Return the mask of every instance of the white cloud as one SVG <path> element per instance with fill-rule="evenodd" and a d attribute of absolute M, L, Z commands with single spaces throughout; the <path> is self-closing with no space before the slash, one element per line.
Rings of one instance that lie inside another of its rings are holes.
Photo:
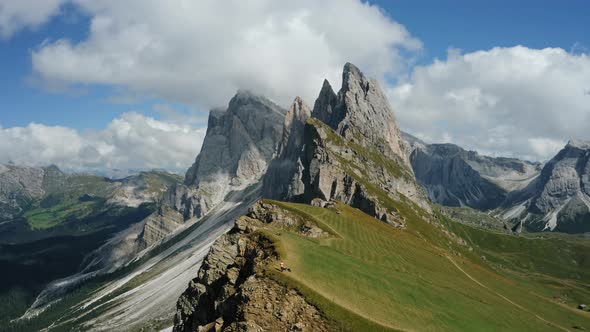
<path fill-rule="evenodd" d="M 528 138 L 528 142 L 532 149 L 535 154 L 542 156 L 553 156 L 558 151 L 564 147 L 564 143 L 563 140 L 555 140 L 547 138 Z"/>
<path fill-rule="evenodd" d="M 163 1 L 157 0 L 106 0 L 102 1 L 74 0 L 75 4 L 92 18 L 88 39 L 76 44 L 64 39 L 44 44 L 33 52 L 32 60 L 35 73 L 47 81 L 71 83 L 114 85 L 129 89 L 131 94 L 140 94 L 201 107 L 224 105 L 238 88 L 245 88 L 267 95 L 286 106 L 298 93 L 312 104 L 325 76 L 335 85 L 339 85 L 342 66 L 347 61 L 353 62 L 375 77 L 382 78 L 397 72 L 406 65 L 399 49 L 415 51 L 420 49 L 421 43 L 411 36 L 403 26 L 390 19 L 378 7 L 356 0 L 296 1 L 252 0 Z"/>
<path fill-rule="evenodd" d="M 204 137 L 205 129 L 161 121 L 132 112 L 123 114 L 114 120 L 104 129 L 84 132 L 69 128 L 32 123 L 25 127 L 0 128 L 0 163 L 14 162 L 16 164 L 35 165 L 40 166 L 54 164 L 66 169 L 118 168 L 123 169 L 135 168 L 139 169 L 160 168 L 183 171 L 192 164 Z"/>
<path fill-rule="evenodd" d="M 534 49 L 519 46 L 510 48 L 497 48 L 465 54 L 452 49 L 446 61 L 436 60 L 431 65 L 416 67 L 410 77 L 391 90 L 390 97 L 403 128 L 431 142 L 438 142 L 452 138 L 452 142 L 467 148 L 494 155 L 510 155 L 523 158 L 542 160 L 552 157 L 570 138 L 589 139 L 588 125 L 590 121 L 590 97 L 587 93 L 590 88 L 590 56 L 586 54 L 572 54 L 558 48 Z"/>
<path fill-rule="evenodd" d="M 416 55 L 422 45 L 402 26 L 383 13 L 378 7 L 356 0 L 340 0 L 283 2 L 268 0 L 241 1 L 127 0 L 71 0 L 79 10 L 92 18 L 87 39 L 76 44 L 64 39 L 44 43 L 32 53 L 33 70 L 37 78 L 50 85 L 104 84 L 115 88 L 121 102 L 142 97 L 155 97 L 175 103 L 185 104 L 196 110 L 225 104 L 238 88 L 245 88 L 264 94 L 286 106 L 297 93 L 312 104 L 325 76 L 336 86 L 340 85 L 341 66 L 347 61 L 355 63 L 370 75 L 384 81 L 406 69 L 412 60 L 400 54 Z M 534 49 L 518 46 L 463 54 L 458 49 L 450 49 L 446 60 L 435 60 L 431 65 L 415 67 L 409 77 L 390 89 L 391 100 L 403 128 L 430 142 L 449 141 L 484 153 L 542 160 L 549 158 L 571 137 L 589 139 L 585 124 L 590 122 L 590 60 L 588 54 L 577 47 L 569 53 L 560 48 Z M 175 115 L 179 124 L 184 117 Z M 173 114 L 162 108 L 161 113 Z M 191 121 L 201 121 L 193 115 Z"/>
<path fill-rule="evenodd" d="M 26 28 L 35 28 L 42 24 L 47 22 L 50 18 L 58 13 L 61 5 L 68 0 L 0 0 L 0 38 L 7 39 L 19 30 Z"/>

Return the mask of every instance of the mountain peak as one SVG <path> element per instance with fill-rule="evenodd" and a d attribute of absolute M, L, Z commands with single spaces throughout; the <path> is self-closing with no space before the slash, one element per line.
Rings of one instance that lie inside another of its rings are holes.
<path fill-rule="evenodd" d="M 262 111 L 264 113 L 270 111 L 278 114 L 284 117 L 286 111 L 271 100 L 262 95 L 253 92 L 249 90 L 239 89 L 229 102 L 228 109 L 229 112 L 240 116 L 241 113 L 258 112 Z"/>
<path fill-rule="evenodd" d="M 297 150 L 301 149 L 304 126 L 307 120 L 311 115 L 311 110 L 303 100 L 298 95 L 294 100 L 285 117 L 283 128 L 283 137 L 278 149 L 278 154 L 284 157 L 286 153 L 294 158 L 297 154 Z"/>
<path fill-rule="evenodd" d="M 349 140 L 360 140 L 360 143 L 375 146 L 384 153 L 392 152 L 401 158 L 409 165 L 405 151 L 404 144 L 392 110 L 387 99 L 376 81 L 370 80 L 354 65 L 350 63 L 345 63 L 342 78 L 342 87 L 336 96 L 329 85 L 325 80 L 319 96 L 314 106 L 312 117 L 316 118 L 328 125 L 342 136 Z"/>
<path fill-rule="evenodd" d="M 351 63 L 347 62 L 344 66 L 343 70 L 342 79 L 342 87 L 343 89 L 353 82 L 355 81 L 358 82 L 363 80 L 367 80 L 364 75 L 360 70 L 360 69 Z"/>
<path fill-rule="evenodd" d="M 265 97 L 246 90 L 240 89 L 230 101 L 226 111 L 215 109 L 210 112 L 207 131 L 201 151 L 192 167 L 187 172 L 185 176 L 185 185 L 198 187 L 202 184 L 207 185 L 213 183 L 230 186 L 248 182 L 261 176 L 272 156 L 281 135 L 281 128 L 287 111 Z"/>
<path fill-rule="evenodd" d="M 321 91 L 326 90 L 328 90 L 334 92 L 332 87 L 328 80 L 326 79 L 324 79 L 322 86 L 322 87 Z"/>
<path fill-rule="evenodd" d="M 572 147 L 587 150 L 585 149 L 590 149 L 590 141 L 584 140 L 574 139 L 570 139 L 566 146 L 567 147 Z"/>
<path fill-rule="evenodd" d="M 236 91 L 236 95 L 235 93 L 234 98 L 238 97 L 239 98 L 248 98 L 257 97 L 257 94 L 253 93 L 251 90 L 245 89 L 239 89 Z"/>
<path fill-rule="evenodd" d="M 304 104 L 304 103 L 303 99 L 299 96 L 296 96 L 293 102 L 292 107 L 296 105 L 299 105 L 300 108 L 300 105 Z"/>
<path fill-rule="evenodd" d="M 62 172 L 57 165 L 53 164 L 43 168 L 47 172 L 53 172 L 61 174 Z"/>
<path fill-rule="evenodd" d="M 312 113 L 312 117 L 316 118 L 323 122 L 327 124 L 334 122 L 332 118 L 334 108 L 337 102 L 337 96 L 332 87 L 327 79 L 325 79 L 321 89 L 319 95 L 314 104 L 314 107 Z"/>

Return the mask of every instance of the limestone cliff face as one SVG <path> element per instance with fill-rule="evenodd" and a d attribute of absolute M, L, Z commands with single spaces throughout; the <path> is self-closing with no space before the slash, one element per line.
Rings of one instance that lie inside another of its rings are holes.
<path fill-rule="evenodd" d="M 275 155 L 279 143 L 283 137 L 283 125 L 286 111 L 266 98 L 251 93 L 247 91 L 239 91 L 229 102 L 227 110 L 217 109 L 210 112 L 207 131 L 202 148 L 195 162 L 187 172 L 185 178 L 184 185 L 173 189 L 165 196 L 165 203 L 175 208 L 182 213 L 185 219 L 202 216 L 223 200 L 228 193 L 234 190 L 239 190 L 260 180 L 267 169 L 268 165 Z"/>
<path fill-rule="evenodd" d="M 420 186 L 416 183 L 408 158 L 409 145 L 402 139 L 391 108 L 376 82 L 368 79 L 353 65 L 348 63 L 344 66 L 342 87 L 336 95 L 329 83 L 325 80 L 310 117 L 298 130 L 290 131 L 290 137 L 302 137 L 298 140 L 293 140 L 300 146 L 296 149 L 290 149 L 287 157 L 278 158 L 274 163 L 283 167 L 280 171 L 270 173 L 265 179 L 265 197 L 309 203 L 316 198 L 324 200 L 336 199 L 358 208 L 373 216 L 400 226 L 399 220 L 386 209 L 371 187 L 375 187 L 393 199 L 408 199 L 430 212 L 429 203 Z M 281 176 L 287 180 L 282 182 L 278 181 Z"/>
<path fill-rule="evenodd" d="M 212 191 L 202 189 L 192 186 L 187 186 L 182 184 L 171 188 L 164 194 L 163 200 L 163 204 L 172 207 L 182 215 L 184 220 L 187 220 L 193 217 L 200 218 L 213 208 L 216 204 L 222 200 L 226 193 L 223 187 L 214 188 L 214 183 L 206 187 Z"/>
<path fill-rule="evenodd" d="M 297 217 L 286 213 L 273 204 L 259 202 L 252 207 L 247 215 L 238 219 L 234 228 L 227 234 L 219 238 L 212 246 L 196 277 L 178 300 L 176 315 L 174 321 L 174 332 L 201 331 L 290 331 L 294 330 L 319 331 L 329 331 L 328 327 L 320 312 L 293 289 L 288 289 L 265 275 L 264 270 L 275 263 L 278 256 L 272 243 L 261 233 L 256 231 L 259 227 L 271 224 L 275 227 L 297 227 L 301 229 L 309 229 L 316 226 L 305 227 Z M 309 233 L 322 236 L 323 230 Z"/>
<path fill-rule="evenodd" d="M 360 147 L 356 145 L 350 145 L 345 139 L 337 135 L 330 127 L 313 118 L 307 124 L 305 128 L 305 146 L 302 158 L 304 169 L 302 178 L 305 185 L 304 202 L 311 202 L 317 198 L 328 201 L 333 199 L 341 201 L 379 219 L 399 227 L 403 227 L 404 222 L 397 216 L 396 212 L 386 208 L 379 196 L 378 191 L 394 200 L 409 200 L 426 211 L 430 211 L 430 205 L 422 190 L 416 182 L 412 173 L 405 166 L 400 159 L 394 160 L 384 157 L 375 149 Z"/>
<path fill-rule="evenodd" d="M 279 141 L 282 137 L 283 132 L 282 128 L 286 111 L 266 98 L 241 90 L 230 100 L 227 110 L 216 110 L 211 112 L 206 136 L 200 153 L 192 167 L 188 170 L 185 179 L 185 184 L 199 187 L 202 184 L 220 180 L 220 176 L 228 185 L 237 185 L 249 181 L 254 177 L 259 177 L 266 169 L 266 165 L 274 155 Z"/>
<path fill-rule="evenodd" d="M 507 210 L 504 214 L 504 218 L 519 221 L 518 227 L 524 227 L 534 230 L 548 230 L 569 232 L 573 233 L 590 231 L 590 142 L 576 141 L 572 140 L 552 159 L 544 166 L 539 176 L 525 188 L 514 192 L 510 194 L 504 205 Z"/>
<path fill-rule="evenodd" d="M 272 161 L 264 178 L 263 196 L 283 200 L 298 200 L 304 191 L 304 185 L 302 181 L 302 177 L 303 167 L 301 161 L 301 154 L 304 142 L 304 130 L 305 124 L 311 115 L 311 111 L 301 98 L 297 97 L 287 113 L 283 126 L 283 135 L 280 143 L 278 149 L 277 157 Z"/>
<path fill-rule="evenodd" d="M 407 156 L 408 146 L 402 138 L 391 107 L 387 99 L 376 81 L 368 79 L 357 67 L 350 63 L 345 63 L 342 78 L 342 87 L 336 96 L 331 87 L 326 80 L 314 107 L 312 116 L 327 124 L 339 134 L 348 140 L 353 141 L 364 146 L 374 146 L 382 153 L 390 157 L 392 153 L 403 160 L 408 167 L 410 165 Z"/>
<path fill-rule="evenodd" d="M 479 155 L 473 151 L 467 151 L 458 146 L 451 144 L 419 144 L 413 143 L 414 148 L 410 158 L 414 172 L 419 183 L 423 185 L 432 201 L 449 206 L 466 206 L 483 210 L 495 209 L 503 203 L 509 192 L 524 187 L 537 176 L 541 165 L 511 158 L 495 158 Z"/>
<path fill-rule="evenodd" d="M 202 217 L 225 200 L 229 193 L 246 190 L 260 182 L 283 137 L 283 125 L 286 111 L 269 100 L 246 91 L 240 91 L 230 100 L 227 110 L 215 109 L 210 112 L 207 132 L 202 148 L 195 162 L 187 172 L 183 183 L 169 186 L 167 190 L 162 193 L 159 209 L 140 223 L 110 241 L 98 250 L 96 255 L 97 259 L 93 259 L 92 268 L 119 267 L 130 261 L 136 256 L 168 240 L 179 230 L 188 225 L 187 221 L 194 217 Z"/>
<path fill-rule="evenodd" d="M 408 199 L 424 209 L 430 211 L 429 203 L 420 186 L 416 182 L 408 158 L 409 145 L 402 139 L 392 109 L 377 83 L 368 79 L 353 65 L 348 63 L 344 66 L 342 86 L 338 94 L 334 93 L 329 83 L 325 81 L 318 98 L 315 102 L 311 120 L 305 125 L 303 150 L 301 158 L 303 169 L 302 180 L 305 185 L 303 197 L 303 202 L 310 202 L 315 198 L 326 200 L 336 199 L 358 208 L 371 215 L 399 226 L 399 220 L 386 209 L 371 187 L 376 188 L 393 199 Z"/>
<path fill-rule="evenodd" d="M 144 249 L 156 244 L 165 239 L 169 235 L 173 233 L 176 229 L 182 225 L 184 221 L 182 215 L 177 211 L 165 205 L 159 207 L 157 211 L 146 218 L 143 222 L 145 222 L 142 233 L 139 238 L 140 244 L 140 249 Z"/>

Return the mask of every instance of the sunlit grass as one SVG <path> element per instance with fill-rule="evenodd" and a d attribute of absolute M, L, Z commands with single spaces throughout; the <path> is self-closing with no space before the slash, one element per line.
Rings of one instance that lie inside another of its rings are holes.
<path fill-rule="evenodd" d="M 590 315 L 553 301 L 537 283 L 521 284 L 526 280 L 503 273 L 497 273 L 487 266 L 457 255 L 409 231 L 398 230 L 345 205 L 338 205 L 338 211 L 297 204 L 277 203 L 286 208 L 313 219 L 336 233 L 334 237 L 318 240 L 306 238 L 291 232 L 268 230 L 277 242 L 283 258 L 292 269 L 291 273 L 279 273 L 271 269 L 271 276 L 298 289 L 342 327 L 352 330 L 370 321 L 379 329 L 433 331 L 553 331 L 574 326 L 590 326 Z M 438 231 L 434 226 L 430 226 L 432 232 Z"/>

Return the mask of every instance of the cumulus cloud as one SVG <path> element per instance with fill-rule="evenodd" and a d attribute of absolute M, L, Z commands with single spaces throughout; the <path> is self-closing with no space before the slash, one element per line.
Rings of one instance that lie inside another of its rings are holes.
<path fill-rule="evenodd" d="M 32 55 L 33 71 L 44 80 L 58 83 L 107 84 L 129 89 L 131 94 L 138 94 L 205 107 L 224 105 L 238 88 L 245 88 L 264 94 L 286 106 L 298 94 L 312 103 L 325 76 L 335 85 L 339 85 L 342 66 L 347 61 L 354 62 L 373 76 L 382 79 L 403 69 L 407 60 L 399 54 L 420 50 L 421 45 L 404 27 L 387 16 L 376 6 L 357 0 L 296 1 L 252 0 L 203 1 L 115 0 L 94 1 L 88 0 L 73 0 L 77 7 L 92 18 L 88 38 L 78 43 L 63 39 L 41 45 Z"/>
<path fill-rule="evenodd" d="M 435 142 L 447 141 L 482 152 L 495 155 L 509 155 L 528 159 L 545 160 L 553 156 L 570 138 L 589 139 L 588 124 L 590 120 L 590 96 L 587 92 L 590 87 L 590 55 L 582 53 L 571 54 L 559 48 L 534 49 L 518 46 L 509 48 L 494 48 L 490 50 L 463 54 L 456 50 L 450 50 L 446 60 L 436 60 L 430 65 L 416 67 L 408 79 L 391 89 L 390 96 L 403 128 L 428 141 Z"/>
<path fill-rule="evenodd" d="M 55 164 L 63 168 L 77 170 L 107 168 L 130 169 L 142 169 L 159 168 L 183 171 L 191 165 L 201 145 L 206 129 L 156 120 L 138 113 L 125 113 L 115 119 L 105 129 L 83 132 L 70 128 L 32 123 L 25 127 L 0 128 L 0 163 L 13 162 L 17 164 L 41 166 Z"/>
<path fill-rule="evenodd" d="M 0 38 L 6 39 L 11 37 L 16 32 L 24 28 L 35 28 L 42 24 L 47 22 L 50 18 L 58 13 L 61 5 L 68 0 L 0 0 Z"/>
<path fill-rule="evenodd" d="M 342 65 L 347 61 L 355 63 L 371 76 L 383 82 L 393 77 L 400 83 L 386 87 L 403 129 L 431 142 L 450 142 L 488 154 L 543 160 L 549 158 L 570 138 L 589 139 L 585 125 L 590 121 L 590 58 L 579 44 L 568 52 L 560 48 L 532 49 L 521 46 L 480 51 L 464 54 L 459 50 L 450 50 L 447 59 L 435 61 L 429 65 L 415 67 L 407 78 L 399 79 L 421 49 L 421 42 L 376 6 L 359 0 L 305 0 L 294 2 L 266 0 L 187 1 L 127 0 L 69 0 L 91 18 L 87 39 L 75 43 L 66 39 L 45 42 L 32 52 L 33 75 L 50 86 L 105 84 L 116 89 L 120 101 L 145 97 L 188 105 L 197 110 L 225 104 L 238 88 L 245 88 L 264 94 L 285 106 L 298 94 L 312 104 L 324 77 L 328 78 L 334 87 L 339 85 Z M 181 115 L 175 123 L 183 123 Z M 160 113 L 171 113 L 163 108 Z M 191 121 L 200 121 L 196 116 Z"/>

